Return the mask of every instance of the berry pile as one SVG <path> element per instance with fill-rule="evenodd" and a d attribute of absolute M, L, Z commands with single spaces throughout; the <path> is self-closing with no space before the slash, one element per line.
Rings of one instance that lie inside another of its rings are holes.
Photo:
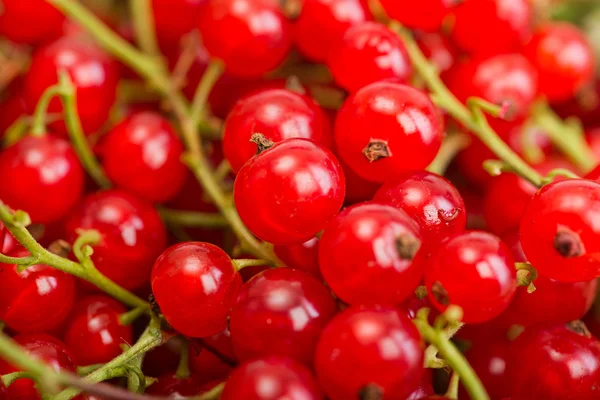
<path fill-rule="evenodd" d="M 592 34 L 584 28 L 600 25 L 600 5 L 595 1 L 461 0 L 138 0 L 100 2 L 89 0 L 2 0 L 0 16 L 0 400 L 218 399 L 227 400 L 567 400 L 600 400 L 600 204 L 600 82 Z M 565 12 L 582 6 L 590 12 Z"/>

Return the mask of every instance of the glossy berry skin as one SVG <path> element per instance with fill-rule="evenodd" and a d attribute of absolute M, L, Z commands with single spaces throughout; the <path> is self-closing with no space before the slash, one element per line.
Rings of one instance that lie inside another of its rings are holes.
<path fill-rule="evenodd" d="M 227 317 L 242 284 L 241 279 L 231 260 L 223 250 L 211 244 L 199 242 L 185 242 L 173 246 L 166 250 L 157 260 L 152 270 L 151 283 L 153 293 L 157 303 L 166 319 L 173 328 L 184 335 L 192 337 L 204 337 L 216 334 L 224 330 L 227 325 Z"/>
<path fill-rule="evenodd" d="M 600 211 L 600 183 L 584 180 L 563 180 L 546 185 L 536 193 L 529 203 L 522 217 L 520 229 L 521 243 L 526 256 L 539 273 L 553 279 L 564 282 L 588 281 L 600 276 L 600 263 L 597 258 L 600 247 L 598 236 L 600 228 L 596 222 L 597 216 Z"/>
<path fill-rule="evenodd" d="M 372 20 L 373 18 L 367 7 L 359 0 L 304 0 L 300 14 L 294 24 L 294 37 L 295 45 L 304 56 L 315 62 L 326 62 L 332 49 L 341 40 L 348 28 L 363 22 Z"/>
<path fill-rule="evenodd" d="M 261 76 L 277 67 L 284 61 L 291 47 L 291 28 L 277 3 L 270 0 L 208 0 L 202 15 L 200 26 L 204 45 L 212 56 L 223 60 L 229 73 L 236 76 L 249 78 Z"/>
<path fill-rule="evenodd" d="M 288 139 L 274 145 L 248 161 L 237 175 L 234 186 L 234 201 L 241 218 L 248 228 L 259 238 L 275 245 L 285 245 L 302 243 L 312 238 L 337 214 L 343 203 L 345 191 L 345 180 L 340 164 L 330 151 L 307 139 Z"/>
<path fill-rule="evenodd" d="M 423 270 L 423 254 L 418 250 L 423 245 L 417 224 L 404 212 L 390 206 L 371 203 L 363 203 L 346 208 L 332 221 L 326 226 L 320 242 L 319 253 L 319 264 L 325 281 L 337 296 L 351 305 L 371 305 L 378 304 L 393 305 L 398 304 L 412 294 L 422 278 Z"/>
<path fill-rule="evenodd" d="M 271 400 L 286 399 L 318 400 L 323 399 L 323 395 L 315 379 L 307 368 L 301 364 L 288 358 L 282 357 L 268 357 L 245 362 L 238 366 L 233 372 L 227 381 L 220 399 L 225 400 Z"/>
<path fill-rule="evenodd" d="M 549 399 L 575 399 L 580 400 L 596 398 L 598 394 L 598 383 L 600 379 L 600 342 L 594 338 L 587 337 L 581 332 L 573 331 L 562 325 L 557 326 L 542 326 L 529 328 L 515 340 L 511 346 L 511 353 L 512 361 L 510 371 L 510 380 L 513 396 L 518 399 L 544 400 Z"/>
<path fill-rule="evenodd" d="M 40 137 L 29 135 L 13 145 L 3 150 L 0 156 L 0 175 L 9 179 L 10 184 L 0 185 L 0 199 L 14 209 L 18 209 L 28 212 L 34 223 L 48 223 L 55 222 L 63 218 L 78 202 L 83 191 L 84 173 L 77 156 L 68 141 L 51 135 L 45 135 Z"/>
<path fill-rule="evenodd" d="M 407 52 L 403 43 L 397 35 L 384 25 L 376 22 L 364 22 L 348 29 L 341 40 L 334 46 L 328 60 L 328 66 L 337 84 L 350 92 L 354 92 L 368 84 L 382 80 L 390 80 L 401 83 L 407 83 L 412 73 L 412 67 Z"/>
<path fill-rule="evenodd" d="M 121 345 L 133 343 L 132 327 L 120 324 L 119 316 L 127 311 L 120 303 L 107 296 L 97 295 L 79 299 L 69 318 L 64 338 L 65 343 L 71 351 L 78 365 L 82 366 L 106 363 L 122 353 Z"/>
<path fill-rule="evenodd" d="M 65 19 L 61 12 L 44 0 L 35 0 L 24 2 L 20 0 L 3 0 L 2 5 L 2 12 L 0 15 L 0 35 L 5 37 L 11 41 L 18 43 L 33 45 L 56 38 L 62 33 L 63 26 Z"/>
<path fill-rule="evenodd" d="M 443 135 L 443 122 L 436 108 L 425 94 L 409 86 L 388 82 L 379 82 L 364 87 L 347 99 L 337 116 L 334 135 L 338 154 L 351 169 L 365 179 L 375 182 L 383 182 L 393 178 L 398 174 L 409 170 L 423 169 L 433 160 L 439 149 Z"/>
<path fill-rule="evenodd" d="M 230 321 L 231 338 L 235 355 L 240 361 L 269 356 L 286 356 L 311 366 L 315 349 L 321 332 L 338 310 L 337 304 L 328 288 L 307 273 L 289 268 L 275 268 L 258 274 L 243 286 L 238 295 L 238 300 L 232 310 Z"/>
<path fill-rule="evenodd" d="M 275 246 L 274 250 L 277 255 L 283 262 L 288 267 L 301 270 L 310 274 L 322 281 L 321 273 L 319 267 L 318 255 L 319 241 L 318 237 L 315 237 L 301 244 L 282 246 Z"/>
<path fill-rule="evenodd" d="M 446 179 L 436 174 L 425 171 L 413 171 L 405 173 L 386 183 L 378 190 L 373 199 L 374 201 L 393 206 L 405 212 L 418 223 L 420 232 L 423 242 L 423 246 L 429 253 L 445 238 L 464 231 L 466 224 L 466 210 L 464 202 L 458 190 Z"/>
<path fill-rule="evenodd" d="M 33 333 L 18 335 L 12 338 L 16 343 L 32 357 L 40 360 L 56 371 L 75 372 L 76 366 L 71 353 L 61 341 L 49 335 L 40 333 Z M 7 388 L 8 399 L 41 400 L 42 397 L 35 387 L 34 382 L 29 379 L 18 379 Z M 19 371 L 19 369 L 0 359 L 0 375 L 3 375 L 14 372 Z"/>
<path fill-rule="evenodd" d="M 86 230 L 93 229 L 98 231 L 102 237 L 101 243 L 93 246 L 94 252 L 91 258 L 98 270 L 115 282 L 125 288 L 132 290 L 142 287 L 148 283 L 152 266 L 157 257 L 166 246 L 166 230 L 156 210 L 149 204 L 126 192 L 114 189 L 88 195 L 71 214 L 65 224 L 66 239 L 72 244 L 77 237 L 80 229 Z"/>
<path fill-rule="evenodd" d="M 424 371 L 422 366 L 423 358 L 423 346 L 418 332 L 412 322 L 398 310 L 390 308 L 370 308 L 350 307 L 336 316 L 324 331 L 318 345 L 315 358 L 315 369 L 320 382 L 327 396 L 332 400 L 356 399 L 365 389 L 378 387 L 382 399 L 404 399 L 417 387 Z"/>
<path fill-rule="evenodd" d="M 153 20 L 158 40 L 161 45 L 165 47 L 177 47 L 180 43 L 181 37 L 195 28 L 202 11 L 202 7 L 207 3 L 207 0 L 152 0 L 151 3 L 153 14 Z"/>
<path fill-rule="evenodd" d="M 430 60 L 437 69 L 443 78 L 445 73 L 454 65 L 458 56 L 458 51 L 448 39 L 444 35 L 437 33 L 426 33 L 416 37 L 418 46 L 426 57 Z"/>
<path fill-rule="evenodd" d="M 330 123 L 322 109 L 309 97 L 284 89 L 268 89 L 256 92 L 239 100 L 227 118 L 223 134 L 223 148 L 225 156 L 234 171 L 238 172 L 247 161 L 257 153 L 256 145 L 249 141 L 254 133 L 261 133 L 268 139 L 276 143 L 288 138 L 301 138 L 310 139 L 327 148 L 332 147 L 333 139 Z"/>
<path fill-rule="evenodd" d="M 455 2 L 455 0 L 428 0 L 417 2 L 413 2 L 409 0 L 382 0 L 381 5 L 389 17 L 398 21 L 404 26 L 411 29 L 415 29 L 428 32 L 434 32 L 439 31 L 446 16 Z"/>
<path fill-rule="evenodd" d="M 475 371 L 492 399 L 501 399 L 506 396 L 511 394 L 509 382 L 509 366 L 511 362 L 510 357 L 510 341 L 505 338 L 501 333 L 494 336 L 490 336 L 486 335 L 471 341 L 471 347 L 467 350 L 466 355 L 467 360 Z M 470 398 L 464 389 L 465 388 L 461 388 L 460 398 L 470 399 Z"/>
<path fill-rule="evenodd" d="M 17 332 L 24 333 L 50 331 L 60 326 L 70 312 L 75 300 L 75 282 L 73 276 L 48 266 L 40 264 L 29 267 L 20 273 L 17 271 L 18 265 L 0 264 L 0 319 L 5 322 L 8 327 Z M 28 257 L 30 253 L 23 249 L 18 249 L 8 254 L 13 257 Z"/>
<path fill-rule="evenodd" d="M 107 175 L 112 182 L 145 200 L 151 202 L 165 202 L 178 194 L 185 182 L 187 169 L 181 161 L 183 146 L 175 131 L 166 119 L 154 112 L 139 112 L 130 116 L 110 130 L 104 138 L 101 146 L 102 158 L 102 163 Z"/>
<path fill-rule="evenodd" d="M 29 109 L 33 110 L 44 90 L 58 82 L 57 71 L 63 69 L 67 71 L 76 89 L 77 108 L 83 129 L 86 134 L 92 134 L 105 124 L 108 119 L 111 107 L 114 104 L 119 76 L 119 65 L 102 50 L 87 41 L 75 36 L 65 36 L 43 47 L 37 49 L 33 56 L 29 70 L 25 76 L 24 87 L 24 95 Z M 62 112 L 62 103 L 56 98 L 51 101 L 48 112 Z M 52 124 L 53 129 L 66 132 L 63 122 Z"/>
<path fill-rule="evenodd" d="M 202 393 L 205 380 L 202 377 L 193 375 L 186 378 L 178 378 L 176 374 L 172 373 L 167 374 L 157 377 L 158 381 L 152 384 L 145 393 L 157 396 L 168 396 L 174 398 L 189 396 L 194 396 Z"/>
<path fill-rule="evenodd" d="M 567 23 L 548 23 L 541 26 L 523 51 L 538 71 L 540 79 L 540 92 L 552 102 L 567 100 L 573 96 L 584 86 L 592 81 L 595 71 L 595 59 L 590 45 L 582 32 L 576 27 Z"/>
<path fill-rule="evenodd" d="M 499 315 L 508 307 L 516 291 L 516 276 L 513 257 L 508 247 L 497 237 L 488 233 L 477 231 L 469 231 L 454 236 L 441 244 L 437 252 L 433 254 L 425 271 L 425 282 L 431 301 L 438 310 L 443 311 L 451 304 L 460 306 L 464 312 L 463 321 L 467 323 L 479 323 L 487 321 Z"/>
<path fill-rule="evenodd" d="M 533 15 L 532 6 L 528 0 L 466 0 L 453 8 L 454 26 L 451 33 L 451 39 L 459 48 L 468 53 L 473 54 L 488 53 L 499 54 L 503 52 L 519 49 L 531 35 Z"/>

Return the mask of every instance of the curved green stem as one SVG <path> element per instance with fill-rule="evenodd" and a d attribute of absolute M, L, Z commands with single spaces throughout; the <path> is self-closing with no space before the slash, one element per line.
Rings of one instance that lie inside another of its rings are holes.
<path fill-rule="evenodd" d="M 24 378 L 31 379 L 35 378 L 35 375 L 30 372 L 26 371 L 18 371 L 16 372 L 11 373 L 3 375 L 2 375 L 1 379 L 2 383 L 5 387 L 8 387 L 16 380 Z"/>
<path fill-rule="evenodd" d="M 26 133 L 29 125 L 27 116 L 22 116 L 17 119 L 8 127 L 4 133 L 3 143 L 3 147 L 8 147 L 19 141 Z"/>
<path fill-rule="evenodd" d="M 52 99 L 55 97 L 63 94 L 63 87 L 60 83 L 49 87 L 44 91 L 39 100 L 37 104 L 34 112 L 32 125 L 31 129 L 31 133 L 36 136 L 40 136 L 46 133 L 46 116 L 49 105 Z"/>
<path fill-rule="evenodd" d="M 133 25 L 137 42 L 143 51 L 148 54 L 155 57 L 160 54 L 154 27 L 154 19 L 152 7 L 150 0 L 131 0 L 130 3 L 131 14 L 133 18 Z"/>
<path fill-rule="evenodd" d="M 447 391 L 445 395 L 448 399 L 457 400 L 458 398 L 458 391 L 460 379 L 460 375 L 454 371 L 453 372 L 450 379 L 449 385 Z"/>
<path fill-rule="evenodd" d="M 228 223 L 222 215 L 215 213 L 207 213 L 188 211 L 165 209 L 158 209 L 161 216 L 167 223 L 171 223 L 179 226 L 190 227 L 222 228 L 228 226 Z"/>
<path fill-rule="evenodd" d="M 259 259 L 233 259 L 232 262 L 235 267 L 238 271 L 244 268 L 254 266 L 264 266 L 271 265 L 270 261 Z"/>
<path fill-rule="evenodd" d="M 119 320 L 122 325 L 127 326 L 131 325 L 138 318 L 143 315 L 147 313 L 148 313 L 149 309 L 146 307 L 138 307 L 131 310 L 120 315 Z"/>
<path fill-rule="evenodd" d="M 427 167 L 427 171 L 435 173 L 439 175 L 444 175 L 451 162 L 455 158 L 458 153 L 469 145 L 470 139 L 468 135 L 459 132 L 455 132 L 450 134 L 445 138 L 439 151 L 432 163 Z"/>
<path fill-rule="evenodd" d="M 185 379 L 190 376 L 189 359 L 189 341 L 184 339 L 180 349 L 180 358 L 177 370 L 176 371 L 176 375 L 178 379 Z"/>
<path fill-rule="evenodd" d="M 213 59 L 209 64 L 199 84 L 196 89 L 190 112 L 190 118 L 195 125 L 196 125 L 203 119 L 207 101 L 211 91 L 214 86 L 223 73 L 225 69 L 224 63 L 219 60 Z"/>

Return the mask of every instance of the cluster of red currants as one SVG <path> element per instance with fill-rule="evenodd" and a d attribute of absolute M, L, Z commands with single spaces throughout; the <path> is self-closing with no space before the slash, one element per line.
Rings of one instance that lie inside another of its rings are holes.
<path fill-rule="evenodd" d="M 6 332 L 27 354 L 58 371 L 86 374 L 90 382 L 106 381 L 151 395 L 231 400 L 341 400 L 494 399 L 600 399 L 600 308 L 591 311 L 600 275 L 600 167 L 594 171 L 600 151 L 600 85 L 594 87 L 596 56 L 582 31 L 574 24 L 534 18 L 536 11 L 530 0 L 150 0 L 89 10 L 75 0 L 3 0 L 0 15 L 1 44 L 31 61 L 19 64 L 15 55 L 13 77 L 1 77 L 0 127 L 5 145 L 0 152 L 0 317 Z M 40 399 L 51 378 L 65 387 L 59 376 L 37 376 L 0 342 L 0 399 Z M 55 400 L 113 398 L 101 384 L 96 392 L 64 391 Z M 157 321 L 161 329 L 157 341 L 148 336 Z M 579 125 L 563 121 L 557 116 L 582 117 Z"/>

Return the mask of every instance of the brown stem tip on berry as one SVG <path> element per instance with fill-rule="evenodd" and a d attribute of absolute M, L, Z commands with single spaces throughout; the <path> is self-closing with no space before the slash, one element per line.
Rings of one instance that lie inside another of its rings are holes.
<path fill-rule="evenodd" d="M 588 337 L 586 338 L 591 338 L 592 336 L 591 332 L 588 330 L 587 326 L 583 322 L 579 320 L 575 320 L 566 324 L 566 328 L 571 331 L 581 336 Z"/>
<path fill-rule="evenodd" d="M 446 210 L 438 209 L 438 214 L 440 218 L 446 222 L 450 222 L 454 220 L 458 215 L 461 211 L 457 208 L 453 208 L 449 210 Z"/>
<path fill-rule="evenodd" d="M 371 383 L 362 387 L 359 391 L 358 396 L 359 400 L 382 400 L 384 395 L 382 388 L 376 384 Z"/>
<path fill-rule="evenodd" d="M 396 239 L 396 248 L 401 259 L 406 260 L 413 260 L 415 256 L 421 245 L 421 241 L 413 236 L 406 234 L 400 234 Z"/>
<path fill-rule="evenodd" d="M 256 154 L 259 154 L 266 150 L 270 148 L 274 145 L 274 142 L 266 138 L 263 134 L 259 133 L 254 133 L 251 137 L 250 142 L 255 143 L 257 146 L 257 150 Z"/>
<path fill-rule="evenodd" d="M 372 139 L 368 145 L 363 149 L 363 154 L 367 159 L 371 163 L 384 158 L 391 156 L 388 145 L 386 141 Z"/>
<path fill-rule="evenodd" d="M 450 302 L 448 293 L 441 283 L 438 281 L 432 285 L 432 293 L 437 302 L 442 305 L 446 306 L 450 304 Z"/>
<path fill-rule="evenodd" d="M 554 247 L 561 256 L 568 258 L 578 257 L 584 254 L 585 250 L 583 244 L 579 235 L 571 230 L 565 227 L 559 226 L 556 234 L 554 240 Z"/>

